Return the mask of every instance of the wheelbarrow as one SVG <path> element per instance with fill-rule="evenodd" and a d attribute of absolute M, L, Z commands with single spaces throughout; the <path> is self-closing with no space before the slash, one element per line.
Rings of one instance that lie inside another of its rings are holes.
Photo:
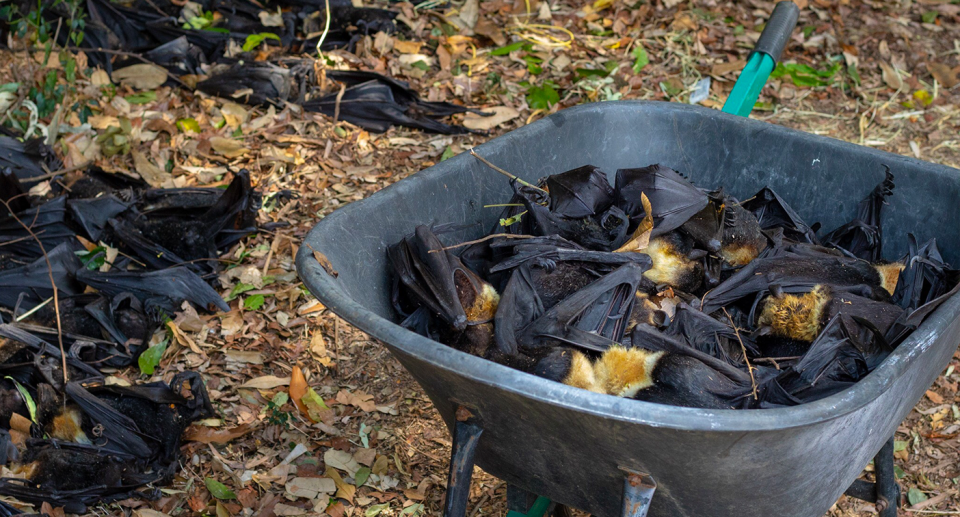
<path fill-rule="evenodd" d="M 822 516 L 844 492 L 875 503 L 883 516 L 895 516 L 900 497 L 893 471 L 891 436 L 950 359 L 960 340 L 960 296 L 946 301 L 873 372 L 850 389 L 818 401 L 788 408 L 756 410 L 712 410 L 666 406 L 588 392 L 527 374 L 456 350 L 400 327 L 392 307 L 386 249 L 420 224 L 457 223 L 462 229 L 450 235 L 450 242 L 477 239 L 496 223 L 498 212 L 483 205 L 502 203 L 513 194 L 507 181 L 467 154 L 460 154 L 328 215 L 309 232 L 296 258 L 297 270 L 308 289 L 335 314 L 383 342 L 424 389 L 454 436 L 444 515 L 464 516 L 473 464 L 508 483 L 508 503 L 514 515 L 540 515 L 554 504 L 577 508 L 599 517 L 640 516 Z M 588 104 L 566 109 L 475 148 L 479 155 L 528 181 L 590 163 L 606 171 L 658 162 L 686 174 L 700 186 L 722 186 L 743 199 L 767 185 L 777 190 L 805 219 L 835 228 L 851 218 L 859 201 L 882 179 L 885 165 L 896 175 L 897 191 L 884 211 L 885 252 L 890 260 L 904 255 L 909 232 L 921 239 L 938 238 L 946 261 L 960 261 L 960 239 L 954 223 L 960 218 L 960 174 L 958 170 L 696 106 L 673 103 L 628 101 Z M 778 57 L 780 51 L 762 56 L 748 82 L 773 68 L 765 57 Z M 856 479 L 874 456 L 876 483 Z M 324 254 L 337 274 L 323 269 L 312 251 Z M 795 11 L 784 25 L 788 35 L 796 20 Z M 753 105 L 747 96 L 739 108 Z"/>

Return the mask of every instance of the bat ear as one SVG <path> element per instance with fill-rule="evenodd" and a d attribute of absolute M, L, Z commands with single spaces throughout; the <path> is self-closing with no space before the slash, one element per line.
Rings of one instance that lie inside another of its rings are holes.
<path fill-rule="evenodd" d="M 705 250 L 697 249 L 693 249 L 687 256 L 688 259 L 693 260 L 698 260 L 706 256 L 708 252 Z"/>
<path fill-rule="evenodd" d="M 768 326 L 760 326 L 754 333 L 755 336 L 764 337 L 762 336 L 767 336 L 772 334 L 772 327 Z"/>
<path fill-rule="evenodd" d="M 781 285 L 777 284 L 771 284 L 769 287 L 770 295 L 776 298 L 781 298 L 784 294 L 784 292 Z"/>

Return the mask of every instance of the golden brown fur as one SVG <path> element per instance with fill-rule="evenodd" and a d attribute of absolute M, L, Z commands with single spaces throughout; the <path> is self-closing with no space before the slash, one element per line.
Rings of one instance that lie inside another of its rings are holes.
<path fill-rule="evenodd" d="M 701 266 L 699 261 L 689 259 L 686 254 L 682 253 L 672 241 L 664 236 L 653 238 L 647 247 L 640 252 L 650 256 L 653 267 L 642 274 L 649 280 L 659 285 L 667 285 L 685 291 L 691 291 L 699 287 L 701 272 Z"/>
<path fill-rule="evenodd" d="M 74 407 L 66 407 L 64 411 L 54 417 L 50 426 L 49 435 L 53 438 L 65 441 L 88 444 L 92 443 L 81 428 L 82 416 L 79 410 Z"/>
<path fill-rule="evenodd" d="M 468 322 L 473 323 L 491 321 L 494 316 L 499 303 L 500 297 L 495 288 L 490 284 L 476 277 L 474 282 L 462 271 L 456 271 L 454 275 L 457 292 Z"/>
<path fill-rule="evenodd" d="M 593 365 L 588 357 L 582 353 L 574 351 L 571 358 L 570 369 L 566 376 L 562 382 L 567 385 L 599 393 L 603 393 L 602 389 L 596 379 Z"/>
<path fill-rule="evenodd" d="M 898 283 L 900 273 L 905 269 L 905 265 L 898 262 L 883 264 L 875 264 L 874 267 L 880 275 L 881 285 L 886 291 L 892 295 L 894 292 Z"/>
<path fill-rule="evenodd" d="M 762 250 L 759 249 L 756 242 L 746 242 L 742 243 L 736 242 L 728 245 L 724 245 L 721 250 L 721 256 L 726 263 L 734 267 L 741 267 L 746 265 L 757 257 Z"/>
<path fill-rule="evenodd" d="M 594 365 L 596 380 L 604 393 L 624 397 L 632 397 L 641 390 L 654 385 L 653 372 L 657 362 L 662 356 L 664 352 L 653 352 L 638 348 L 626 348 L 619 346 L 614 346 L 605 351 Z"/>
<path fill-rule="evenodd" d="M 818 284 L 809 293 L 799 294 L 783 294 L 779 296 L 770 296 L 764 301 L 762 311 L 757 322 L 760 326 L 769 328 L 772 335 L 807 342 L 812 342 L 820 332 L 825 309 L 831 298 L 829 288 Z"/>

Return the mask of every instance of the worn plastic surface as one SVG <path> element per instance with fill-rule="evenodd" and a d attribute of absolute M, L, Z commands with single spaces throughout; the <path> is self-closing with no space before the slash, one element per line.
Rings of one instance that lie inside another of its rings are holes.
<path fill-rule="evenodd" d="M 949 299 L 875 371 L 851 389 L 820 401 L 792 408 L 746 411 L 679 408 L 599 395 L 532 376 L 462 353 L 403 329 L 394 323 L 385 250 L 418 224 L 461 222 L 474 225 L 449 238 L 473 239 L 489 231 L 501 210 L 482 205 L 506 202 L 512 192 L 504 178 L 464 153 L 330 214 L 308 234 L 296 260 L 299 274 L 310 290 L 333 312 L 384 342 L 424 388 L 451 429 L 457 404 L 467 405 L 481 418 L 484 432 L 477 449 L 477 464 L 492 474 L 529 491 L 602 517 L 620 516 L 624 469 L 649 473 L 658 485 L 650 516 L 739 517 L 781 515 L 812 517 L 823 515 L 883 445 L 947 363 L 960 341 L 960 298 Z M 484 158 L 528 180 L 591 163 L 612 174 L 617 168 L 662 163 L 686 174 L 703 187 L 723 186 L 743 199 L 767 184 L 777 190 L 810 223 L 821 221 L 828 230 L 852 218 L 858 201 L 883 178 L 883 165 L 890 166 L 898 184 L 884 215 L 885 255 L 892 260 L 905 251 L 908 231 L 922 239 L 937 236 L 947 261 L 960 264 L 960 236 L 954 222 L 960 219 L 960 171 L 949 168 L 694 106 L 652 102 L 608 102 L 567 109 L 475 148 Z M 309 247 L 325 254 L 340 275 L 332 278 L 316 262 Z"/>

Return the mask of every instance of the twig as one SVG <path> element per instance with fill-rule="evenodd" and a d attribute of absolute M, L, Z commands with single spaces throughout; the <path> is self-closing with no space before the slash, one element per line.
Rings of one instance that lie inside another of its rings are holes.
<path fill-rule="evenodd" d="M 470 154 L 486 165 L 490 168 L 525 186 L 538 190 L 545 193 L 549 193 L 547 191 L 528 182 L 495 165 L 479 155 L 471 148 Z"/>
<path fill-rule="evenodd" d="M 25 237 L 21 237 L 0 243 L 0 247 L 1 247 L 19 242 L 21 242 L 25 240 L 31 239 L 31 236 L 23 236 Z M 39 235 L 43 234 L 43 233 L 47 230 L 42 230 L 36 233 Z"/>
<path fill-rule="evenodd" d="M 42 175 L 23 179 L 20 180 L 21 183 L 28 183 L 51 179 L 57 176 L 83 169 L 93 164 L 92 160 L 70 167 L 62 169 Z"/>
<path fill-rule="evenodd" d="M 27 318 L 46 305 L 54 298 L 51 297 L 41 303 L 37 305 L 33 308 L 19 316 L 14 319 L 15 322 L 19 322 Z"/>
<path fill-rule="evenodd" d="M 47 266 L 50 283 L 53 290 L 53 297 L 57 328 L 58 344 L 61 353 L 63 380 L 65 386 L 68 382 L 67 357 L 63 342 L 63 335 L 59 303 L 58 291 L 53 274 L 52 264 L 42 242 L 37 235 L 33 232 L 32 228 L 23 223 L 15 212 L 11 208 L 7 200 L 0 200 L 14 219 L 34 238 L 40 248 Z"/>
<path fill-rule="evenodd" d="M 434 250 L 429 250 L 428 253 L 434 253 L 462 247 L 487 241 L 488 240 L 499 237 L 510 238 L 534 238 L 536 236 L 519 234 L 492 234 L 476 240 L 463 242 L 455 245 L 449 246 Z"/>
<path fill-rule="evenodd" d="M 342 82 L 339 91 L 335 99 L 335 108 L 333 120 L 333 124 L 337 124 L 340 115 L 341 101 L 344 95 L 346 87 L 346 85 Z"/>
<path fill-rule="evenodd" d="M 751 380 L 752 388 L 752 394 L 755 400 L 758 400 L 757 385 L 753 370 L 754 368 L 750 363 L 745 346 L 740 335 L 738 328 L 727 311 L 725 307 L 722 307 L 723 311 L 730 322 L 735 332 L 735 334 L 741 347 Z"/>

